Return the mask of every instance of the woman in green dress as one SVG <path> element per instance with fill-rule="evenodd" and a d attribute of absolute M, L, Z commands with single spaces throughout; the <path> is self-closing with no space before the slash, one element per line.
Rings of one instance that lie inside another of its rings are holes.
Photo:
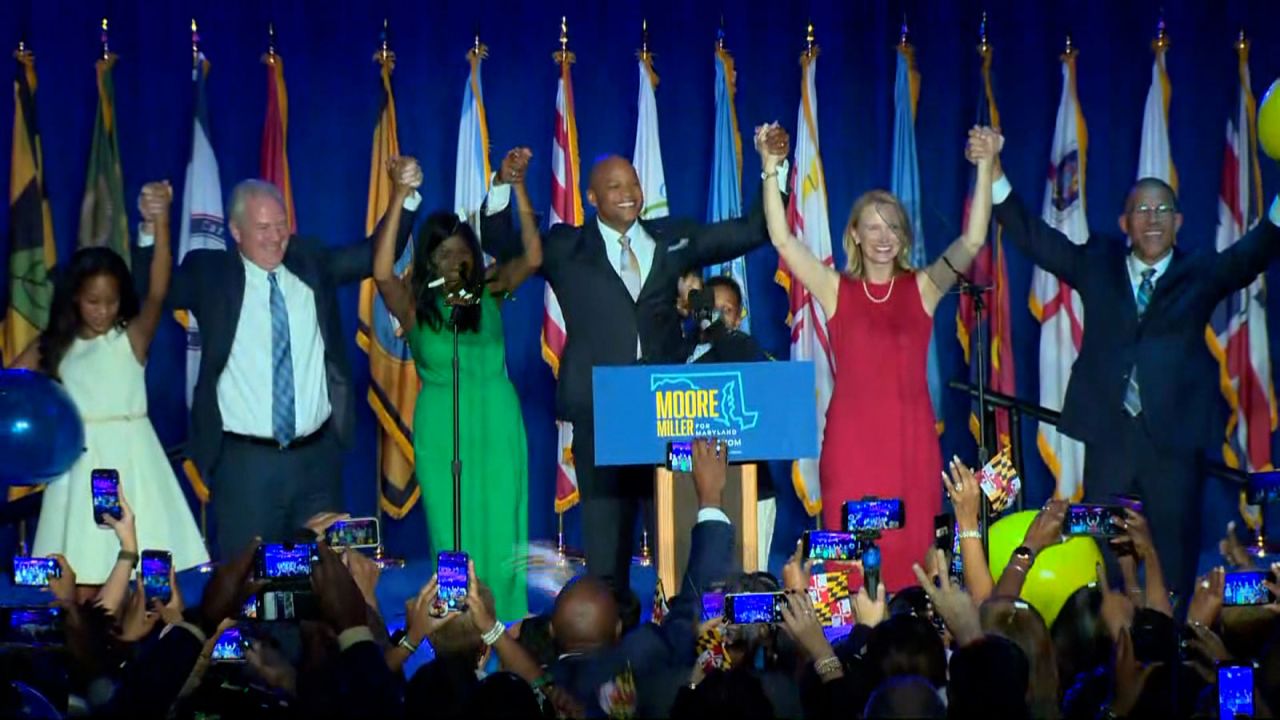
<path fill-rule="evenodd" d="M 411 277 L 404 279 L 395 274 L 395 244 L 403 201 L 412 189 L 398 187 L 382 223 L 375 250 L 373 276 L 387 308 L 401 323 L 422 383 L 414 414 L 415 471 L 421 489 L 432 553 L 453 549 L 453 483 L 451 474 L 453 414 L 452 379 L 453 338 L 450 317 L 456 311 L 459 331 L 459 455 L 462 465 L 462 549 L 473 558 L 478 576 L 493 589 L 499 617 L 514 620 L 527 615 L 526 573 L 513 562 L 527 542 L 527 445 L 520 404 L 506 372 L 500 298 L 529 277 L 540 265 L 542 252 L 537 223 L 522 179 L 531 153 L 522 148 L 511 151 L 504 165 L 502 180 L 512 184 L 520 215 L 522 255 L 498 267 L 486 285 L 483 257 L 475 231 L 451 212 L 436 212 L 427 217 L 415 241 Z"/>

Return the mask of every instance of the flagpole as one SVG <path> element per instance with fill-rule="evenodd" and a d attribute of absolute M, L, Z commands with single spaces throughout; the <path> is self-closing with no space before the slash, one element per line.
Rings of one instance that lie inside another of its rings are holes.
<path fill-rule="evenodd" d="M 652 565 L 652 556 L 649 541 L 648 527 L 652 519 L 649 512 L 642 507 L 642 542 L 639 555 L 633 557 L 632 561 L 633 565 L 648 567 Z M 656 75 L 653 70 L 652 63 L 652 56 L 648 47 L 648 41 L 647 18 L 642 18 L 642 36 L 641 47 L 637 53 L 637 57 L 645 66 L 648 71 L 648 81 L 656 86 Z"/>

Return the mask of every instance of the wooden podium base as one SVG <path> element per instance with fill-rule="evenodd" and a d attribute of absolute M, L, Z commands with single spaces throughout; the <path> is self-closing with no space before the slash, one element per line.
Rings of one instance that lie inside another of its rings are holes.
<path fill-rule="evenodd" d="M 677 595 L 688 559 L 691 529 L 697 520 L 698 504 L 692 476 L 687 473 L 673 473 L 663 467 L 655 470 L 655 502 L 657 545 L 658 576 L 668 597 Z M 757 466 L 753 463 L 730 466 L 723 498 L 723 508 L 734 528 L 734 552 L 740 559 L 743 572 L 755 572 L 758 564 L 757 491 Z"/>

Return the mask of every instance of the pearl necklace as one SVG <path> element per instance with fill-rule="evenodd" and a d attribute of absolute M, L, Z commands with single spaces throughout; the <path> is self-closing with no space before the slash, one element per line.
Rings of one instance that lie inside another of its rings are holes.
<path fill-rule="evenodd" d="M 870 293 L 867 282 L 865 278 L 862 281 L 864 292 L 869 300 L 875 304 L 882 304 L 888 301 L 891 297 L 896 279 L 896 275 L 890 280 L 888 291 L 883 298 L 876 298 Z"/>

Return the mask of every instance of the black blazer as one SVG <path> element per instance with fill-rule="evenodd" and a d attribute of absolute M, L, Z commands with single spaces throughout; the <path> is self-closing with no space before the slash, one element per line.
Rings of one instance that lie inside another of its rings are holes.
<path fill-rule="evenodd" d="M 605 253 L 604 243 L 596 216 L 589 217 L 582 227 L 555 224 L 545 236 L 541 272 L 555 292 L 565 320 L 567 339 L 560 365 L 557 390 L 557 417 L 580 424 L 592 421 L 592 367 L 636 364 L 636 340 L 639 336 L 642 364 L 684 363 L 688 357 L 675 304 L 678 280 L 686 271 L 735 258 L 768 241 L 762 208 L 757 207 L 749 217 L 709 224 L 668 217 L 640 223 L 656 244 L 653 263 L 637 300 L 633 300 Z M 495 230 L 502 225 L 511 243 L 510 206 L 492 217 Z"/>
<path fill-rule="evenodd" d="M 1059 425 L 1063 432 L 1088 444 L 1106 444 L 1113 439 L 1124 417 L 1123 400 L 1130 371 L 1136 361 L 1144 420 L 1159 446 L 1172 452 L 1200 451 L 1221 440 L 1222 426 L 1215 411 L 1219 372 L 1205 342 L 1205 328 L 1216 305 L 1232 292 L 1247 286 L 1280 252 L 1280 230 L 1266 218 L 1225 252 L 1175 252 L 1166 272 L 1158 279 L 1150 304 L 1140 321 L 1127 266 L 1128 251 L 1118 239 L 1092 235 L 1084 245 L 1076 245 L 1029 210 L 1015 193 L 993 209 L 1008 238 L 1040 266 L 1080 292 L 1086 325 L 1081 348 L 1072 370 Z"/>
<path fill-rule="evenodd" d="M 172 308 L 190 310 L 198 320 L 203 353 L 192 400 L 190 433 L 186 453 L 207 480 L 222 448 L 222 419 L 217 397 L 217 382 L 228 361 L 241 310 L 245 287 L 243 258 L 234 247 L 226 251 L 202 249 L 188 252 L 174 277 L 168 299 Z M 319 328 L 325 347 L 325 370 L 332 413 L 328 425 L 343 448 L 353 441 L 355 424 L 354 395 L 345 335 L 336 293 L 338 286 L 368 278 L 372 271 L 373 243 L 368 241 L 341 247 L 329 247 L 319 240 L 295 235 L 290 240 L 283 264 L 313 291 Z M 404 211 L 397 240 L 397 257 L 410 236 L 415 213 Z"/>

